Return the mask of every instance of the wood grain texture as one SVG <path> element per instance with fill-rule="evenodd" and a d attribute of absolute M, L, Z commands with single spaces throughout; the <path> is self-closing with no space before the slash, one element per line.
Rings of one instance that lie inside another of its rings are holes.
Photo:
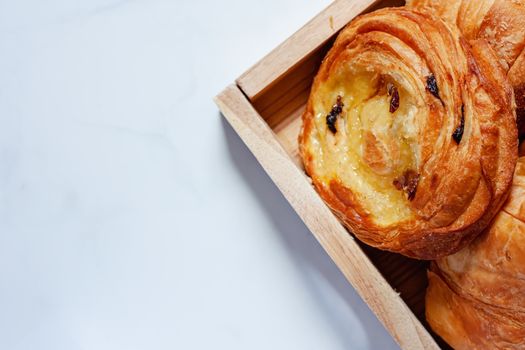
<path fill-rule="evenodd" d="M 228 121 L 240 136 L 299 215 L 348 280 L 403 349 L 440 349 L 431 336 L 397 293 L 388 283 L 363 251 L 359 245 L 340 223 L 314 190 L 305 174 L 294 162 L 277 138 L 273 131 L 255 109 L 237 85 L 231 85 L 216 97 L 215 101 Z"/>

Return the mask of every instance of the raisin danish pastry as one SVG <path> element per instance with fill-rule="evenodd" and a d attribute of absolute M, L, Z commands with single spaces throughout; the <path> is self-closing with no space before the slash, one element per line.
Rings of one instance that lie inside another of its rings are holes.
<path fill-rule="evenodd" d="M 446 0 L 407 0 L 407 7 L 423 11 L 430 11 L 448 21 L 457 25 L 464 36 L 468 39 L 485 39 L 494 50 L 498 57 L 498 61 L 507 73 L 515 92 L 517 107 L 517 114 L 520 136 L 525 137 L 525 0 Z"/>
<path fill-rule="evenodd" d="M 464 41 L 456 28 L 433 16 L 399 8 L 388 8 L 358 17 L 341 32 L 325 58 L 315 79 L 307 105 L 299 138 L 300 153 L 306 170 L 319 194 L 341 220 L 359 239 L 373 246 L 421 259 L 432 259 L 450 254 L 463 247 L 485 228 L 501 206 L 508 192 L 517 157 L 517 136 L 513 92 L 501 67 L 492 63 L 497 59 L 485 41 Z"/>
<path fill-rule="evenodd" d="M 477 238 L 473 243 L 459 252 L 435 262 L 428 274 L 429 282 L 426 298 L 426 318 L 435 332 L 456 349 L 525 349 L 525 157 L 519 160 L 509 199 L 488 230 Z"/>

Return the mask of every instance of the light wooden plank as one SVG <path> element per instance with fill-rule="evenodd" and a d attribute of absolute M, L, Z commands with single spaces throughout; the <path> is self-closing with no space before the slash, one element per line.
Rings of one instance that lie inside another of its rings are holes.
<path fill-rule="evenodd" d="M 237 83 L 248 97 L 249 99 L 253 99 L 260 93 L 267 88 L 296 64 L 304 59 L 313 51 L 318 48 L 356 16 L 374 4 L 379 2 L 379 0 L 336 0 L 324 10 L 289 38 L 237 79 Z"/>
<path fill-rule="evenodd" d="M 279 142 L 270 128 L 253 107 L 237 85 L 231 85 L 214 99 L 228 121 L 243 140 L 313 234 L 352 285 L 403 349 L 439 349 L 434 340 L 395 291 L 390 286 L 354 240 L 336 218 L 314 190 L 305 174 L 294 163 Z"/>

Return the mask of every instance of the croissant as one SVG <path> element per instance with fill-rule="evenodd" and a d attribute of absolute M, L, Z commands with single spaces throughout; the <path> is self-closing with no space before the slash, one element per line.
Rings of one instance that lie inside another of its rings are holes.
<path fill-rule="evenodd" d="M 454 255 L 438 260 L 428 273 L 429 281 L 426 298 L 426 317 L 431 327 L 446 341 L 456 349 L 525 349 L 525 163 L 525 156 L 519 159 L 514 180 L 509 199 L 488 230 L 470 245 Z"/>
<path fill-rule="evenodd" d="M 498 57 L 498 61 L 506 72 L 515 92 L 517 107 L 517 116 L 519 131 L 522 139 L 525 135 L 525 0 L 450 0 L 446 1 L 440 0 L 407 0 L 407 7 L 423 11 L 431 11 L 450 22 L 456 24 L 467 39 L 474 39 L 478 38 L 487 40 Z"/>
<path fill-rule="evenodd" d="M 299 139 L 299 147 L 305 170 L 321 197 L 347 227 L 360 239 L 370 245 L 420 259 L 431 259 L 450 254 L 463 247 L 485 228 L 501 206 L 508 192 L 517 158 L 517 134 L 512 89 L 501 66 L 492 63 L 497 59 L 485 41 L 464 41 L 456 28 L 433 16 L 399 8 L 387 8 L 358 17 L 341 32 L 325 58 L 314 81 L 304 114 Z"/>

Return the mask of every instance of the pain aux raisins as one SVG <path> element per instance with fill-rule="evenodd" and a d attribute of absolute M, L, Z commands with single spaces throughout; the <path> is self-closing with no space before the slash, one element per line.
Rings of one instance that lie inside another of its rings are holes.
<path fill-rule="evenodd" d="M 398 90 L 396 86 L 391 83 L 387 84 L 387 91 L 389 96 L 391 96 L 389 112 L 392 113 L 396 112 L 399 107 L 400 100 L 399 98 L 399 94 Z"/>
<path fill-rule="evenodd" d="M 336 125 L 337 118 L 342 112 L 344 105 L 342 102 L 342 97 L 338 95 L 337 97 L 336 104 L 334 104 L 330 112 L 326 117 L 326 121 L 328 129 L 334 134 L 337 132 Z"/>
<path fill-rule="evenodd" d="M 393 183 L 396 189 L 405 191 L 407 195 L 408 200 L 412 201 L 415 197 L 420 177 L 418 173 L 413 170 L 406 170 L 403 174 L 394 180 Z"/>

